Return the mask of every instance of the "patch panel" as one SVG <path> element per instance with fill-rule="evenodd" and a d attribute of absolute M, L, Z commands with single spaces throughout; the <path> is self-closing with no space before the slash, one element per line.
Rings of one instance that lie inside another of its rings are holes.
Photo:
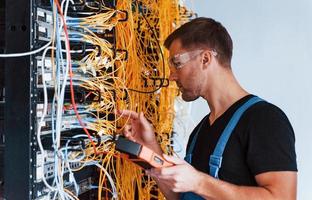
<path fill-rule="evenodd" d="M 55 86 L 55 80 L 53 77 L 53 72 L 51 71 L 47 71 L 43 74 L 39 71 L 37 75 L 37 84 L 38 88 L 42 88 L 43 86 L 42 80 L 44 79 L 46 83 L 46 87 L 50 88 Z M 75 73 L 72 77 L 73 81 L 73 85 L 78 86 L 79 86 L 85 82 L 83 81 L 90 80 L 92 77 L 90 75 L 81 73 Z M 62 75 L 59 75 L 60 82 L 63 82 L 64 80 L 64 75 L 60 74 Z M 69 85 L 70 80 L 69 80 L 68 76 L 67 79 L 66 84 Z"/>
<path fill-rule="evenodd" d="M 53 26 L 50 24 L 43 22 L 40 22 L 36 23 L 36 24 L 34 28 L 36 36 L 37 39 L 43 41 L 50 41 L 53 33 L 52 34 L 53 30 Z"/>
<path fill-rule="evenodd" d="M 79 85 L 83 83 L 84 83 L 84 81 L 92 79 L 96 75 L 95 70 L 93 67 L 89 66 L 90 64 L 80 61 L 74 60 L 73 59 L 71 63 L 72 65 L 72 69 L 73 75 L 72 77 L 74 85 Z M 45 78 L 47 86 L 48 87 L 54 87 L 54 79 L 52 74 L 54 73 L 53 68 L 55 68 L 55 63 L 52 63 L 50 57 L 46 57 L 44 61 L 44 73 L 42 76 L 42 65 L 43 65 L 41 57 L 36 57 L 37 75 L 37 85 L 39 88 L 43 87 L 42 78 Z M 98 63 L 98 67 L 102 67 L 106 68 L 113 67 L 109 64 L 109 60 L 106 58 L 95 57 L 95 61 Z M 59 77 L 61 83 L 62 82 L 64 77 L 61 73 Z M 75 51 L 77 55 L 77 53 L 84 52 L 82 51 Z M 69 76 L 67 79 L 67 84 L 69 84 Z M 91 49 L 90 49 L 89 51 L 95 51 Z M 65 66 L 61 66 L 64 67 L 65 70 Z M 64 65 L 66 64 L 65 62 Z"/>
<path fill-rule="evenodd" d="M 89 177 L 89 178 L 84 179 L 77 183 L 78 185 L 78 195 L 84 194 L 85 193 L 93 189 L 93 186 L 94 182 L 93 178 Z M 48 193 L 49 192 L 44 190 L 42 191 L 38 191 L 38 196 L 41 196 L 34 200 L 49 200 L 53 199 L 53 197 L 54 193 L 52 191 L 49 195 Z M 76 193 L 76 189 L 75 188 L 72 184 L 67 184 L 69 185 L 65 188 L 68 190 L 73 193 Z"/>
<path fill-rule="evenodd" d="M 59 159 L 59 157 L 54 155 L 54 152 L 48 150 L 44 152 L 44 154 L 37 152 L 36 159 L 36 181 L 41 183 L 43 176 L 47 181 L 55 176 L 55 159 Z M 80 145 L 70 146 L 70 151 L 78 151 L 90 144 L 90 140 L 88 138 L 80 140 L 83 142 Z M 83 164 L 78 162 L 69 162 L 69 167 L 72 169 L 76 169 L 80 168 Z M 103 135 L 103 136 L 96 138 L 96 143 L 98 143 L 102 141 L 106 141 L 111 138 L 106 135 Z M 69 171 L 67 167 L 65 167 L 64 170 L 64 174 L 68 173 Z"/>
<path fill-rule="evenodd" d="M 43 169 L 43 175 L 47 180 L 55 177 L 55 168 L 54 170 L 55 165 L 54 162 L 49 162 L 51 163 L 45 163 Z M 77 162 L 74 162 L 69 164 L 71 169 L 77 169 L 82 166 L 82 164 Z M 40 183 L 40 179 L 42 179 L 42 176 L 40 170 L 42 170 L 42 168 L 37 168 L 37 179 Z M 64 174 L 68 173 L 68 169 L 69 168 L 65 167 L 64 172 Z"/>
<path fill-rule="evenodd" d="M 43 22 L 51 24 L 53 23 L 53 13 L 50 11 L 46 9 L 40 8 L 38 6 L 36 13 L 36 20 L 39 22 Z"/>
<path fill-rule="evenodd" d="M 74 129 L 81 128 L 77 119 L 76 115 L 71 115 L 67 116 L 63 116 L 62 118 L 61 127 L 61 131 L 68 131 Z M 46 118 L 41 124 L 41 135 L 50 134 L 52 133 L 52 119 L 50 118 Z M 94 120 L 90 115 L 86 114 L 81 114 L 80 116 L 82 121 L 85 123 L 88 122 L 92 122 L 89 120 Z M 39 124 L 39 119 L 38 122 Z"/>
<path fill-rule="evenodd" d="M 75 113 L 71 104 L 65 104 L 63 110 L 62 114 L 65 116 L 68 116 L 75 115 Z M 87 104 L 77 104 L 77 110 L 79 114 L 85 114 L 88 110 L 88 112 L 92 112 L 92 110 L 90 110 Z M 37 106 L 36 112 L 37 114 L 37 118 L 39 118 L 41 117 L 43 113 L 43 109 L 44 105 L 42 103 L 38 103 Z M 49 120 L 50 119 L 52 114 L 52 103 L 48 103 L 47 107 L 47 111 L 46 116 Z M 54 116 L 56 113 L 57 112 L 54 112 Z"/>

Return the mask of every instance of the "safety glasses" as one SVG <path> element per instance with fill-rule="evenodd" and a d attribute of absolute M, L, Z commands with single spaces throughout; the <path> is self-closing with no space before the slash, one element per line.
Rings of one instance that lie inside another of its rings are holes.
<path fill-rule="evenodd" d="M 183 68 L 182 67 L 193 59 L 197 57 L 199 55 L 206 50 L 201 49 L 199 50 L 195 50 L 187 52 L 180 54 L 175 55 L 169 58 L 168 61 L 170 67 L 173 67 L 177 69 Z M 213 56 L 217 56 L 217 52 L 215 50 L 211 50 L 211 52 Z"/>

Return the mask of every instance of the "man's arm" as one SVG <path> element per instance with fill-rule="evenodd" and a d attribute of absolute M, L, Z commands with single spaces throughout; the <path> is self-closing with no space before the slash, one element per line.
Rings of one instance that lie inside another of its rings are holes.
<path fill-rule="evenodd" d="M 296 199 L 297 172 L 287 171 L 267 172 L 256 175 L 255 179 L 256 179 L 258 186 L 254 187 L 236 185 L 220 180 L 214 178 L 207 174 L 201 172 L 195 169 L 182 159 L 163 155 L 167 160 L 177 165 L 159 169 L 153 169 L 148 173 L 161 183 L 165 183 L 166 187 L 165 188 L 167 192 L 163 191 L 165 195 L 166 193 L 170 195 L 181 192 L 193 192 L 201 196 L 206 199 L 221 200 L 259 200 L 292 200 Z M 166 196 L 169 199 L 176 199 L 175 196 Z"/>
<path fill-rule="evenodd" d="M 261 200 L 292 200 L 296 199 L 297 172 L 287 171 L 280 171 L 278 172 L 268 172 L 262 173 L 256 176 L 257 187 L 241 186 L 234 185 L 221 180 L 215 179 L 206 174 L 200 172 L 198 184 L 200 185 L 194 192 L 206 198 L 211 199 L 234 200 L 251 200 Z"/>

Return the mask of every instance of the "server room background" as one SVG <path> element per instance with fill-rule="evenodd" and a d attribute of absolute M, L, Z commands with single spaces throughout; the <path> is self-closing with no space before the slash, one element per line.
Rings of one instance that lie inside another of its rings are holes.
<path fill-rule="evenodd" d="M 296 136 L 296 147 L 298 170 L 298 189 L 297 200 L 308 200 L 312 199 L 311 181 L 312 177 L 312 131 L 311 124 L 312 102 L 312 70 L 311 66 L 312 48 L 312 0 L 293 1 L 289 0 L 255 0 L 251 1 L 245 0 L 226 1 L 222 0 L 193 0 L 185 1 L 186 7 L 191 9 L 200 16 L 211 17 L 221 22 L 228 30 L 233 39 L 234 47 L 232 65 L 233 71 L 244 88 L 250 92 L 259 96 L 277 105 L 285 112 L 293 126 Z M 1 90 L 5 81 L 3 77 L 4 73 L 4 59 L 0 59 L 0 165 L 0 185 L 3 185 L 4 136 L 4 124 L 3 119 L 4 113 L 4 100 L 5 92 Z M 182 104 L 188 109 L 184 119 L 189 120 L 187 130 L 191 130 L 209 110 L 204 99 L 198 99 L 196 102 Z M 5 39 L 4 35 L 5 25 L 4 20 L 4 1 L 0 1 L 0 54 L 4 53 Z M 187 135 L 176 139 L 182 144 L 187 142 Z M 94 176 L 94 170 L 88 170 L 84 172 L 90 176 Z M 0 186 L 0 194 L 3 192 Z"/>

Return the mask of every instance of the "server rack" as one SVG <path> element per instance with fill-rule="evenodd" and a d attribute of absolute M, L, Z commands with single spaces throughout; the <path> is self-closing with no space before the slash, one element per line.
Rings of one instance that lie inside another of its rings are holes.
<path fill-rule="evenodd" d="M 40 100 L 42 92 L 37 86 L 38 82 L 38 62 L 36 62 L 36 55 L 0 59 L 1 81 L 1 95 L 5 84 L 5 107 L 4 104 L 4 96 L 0 102 L 0 120 L 5 119 L 0 124 L 1 138 L 2 140 L 2 130 L 5 130 L 5 145 L 0 143 L 1 147 L 4 152 L 4 159 L 0 166 L 5 165 L 3 171 L 4 177 L 0 180 L 4 180 L 4 190 L 0 196 L 7 200 L 32 199 L 40 199 L 49 198 L 47 194 L 44 192 L 45 188 L 42 182 L 38 181 L 38 150 L 36 134 L 37 122 L 37 105 Z M 28 52 L 32 49 L 37 49 L 46 44 L 46 42 L 39 39 L 37 23 L 35 21 L 38 10 L 38 4 L 42 8 L 48 8 L 50 4 L 50 0 L 24 0 L 8 1 L 6 1 L 0 4 L 5 7 L 1 8 L 1 19 L 6 19 L 0 25 L 1 26 L 0 53 Z M 96 168 L 88 167 L 83 171 L 74 174 L 76 178 L 81 181 L 80 185 L 91 184 L 93 180 L 97 178 Z M 91 189 L 79 196 L 81 200 L 88 199 L 95 199 L 96 191 Z M 108 1 L 113 7 L 114 1 Z M 114 43 L 114 38 L 110 41 Z M 69 175 L 65 175 L 67 180 Z"/>

